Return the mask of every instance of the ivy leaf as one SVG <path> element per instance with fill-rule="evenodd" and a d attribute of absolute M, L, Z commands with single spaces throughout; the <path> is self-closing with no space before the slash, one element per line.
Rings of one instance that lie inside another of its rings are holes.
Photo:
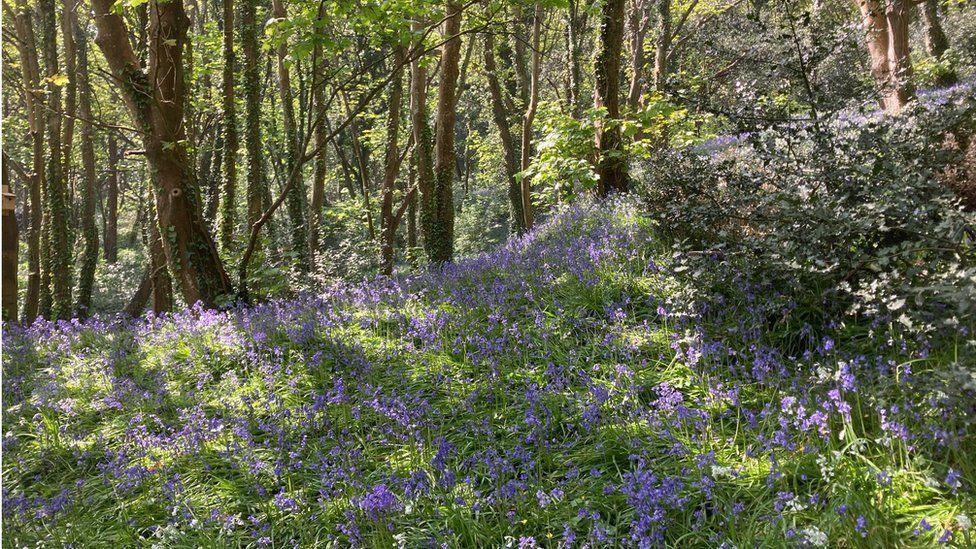
<path fill-rule="evenodd" d="M 69 81 L 68 76 L 63 74 L 57 74 L 45 78 L 45 81 L 48 82 L 57 87 L 62 87 L 66 86 Z"/>

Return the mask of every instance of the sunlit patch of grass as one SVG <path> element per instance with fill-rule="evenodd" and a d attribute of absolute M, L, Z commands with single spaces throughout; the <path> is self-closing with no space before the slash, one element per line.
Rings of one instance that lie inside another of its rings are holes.
<path fill-rule="evenodd" d="M 645 499 L 652 500 L 665 479 L 680 483 L 681 505 L 661 508 L 662 546 L 792 547 L 803 543 L 804 529 L 819 528 L 835 547 L 930 546 L 948 529 L 959 547 L 967 543 L 955 517 L 976 514 L 969 489 L 946 487 L 947 466 L 972 473 L 971 429 L 961 417 L 941 422 L 962 435 L 957 446 L 936 448 L 925 441 L 904 441 L 887 433 L 877 410 L 892 403 L 915 402 L 919 418 L 934 423 L 938 412 L 905 384 L 858 369 L 858 390 L 840 395 L 851 407 L 849 421 L 831 408 L 824 435 L 783 410 L 785 396 L 803 400 L 804 418 L 825 405 L 824 393 L 837 385 L 837 356 L 826 355 L 804 362 L 792 319 L 755 328 L 751 314 L 736 302 L 695 326 L 667 307 L 679 279 L 647 268 L 656 244 L 649 239 L 637 249 L 576 274 L 550 256 L 552 267 L 494 266 L 456 282 L 465 288 L 458 302 L 442 296 L 455 287 L 427 287 L 375 302 L 302 303 L 275 313 L 228 313 L 201 321 L 179 316 L 143 328 L 42 338 L 3 369 L 5 376 L 23 376 L 25 401 L 4 407 L 4 489 L 50 499 L 68 488 L 73 504 L 47 517 L 4 518 L 5 546 L 44 544 L 211 547 L 275 544 L 389 547 L 429 545 L 497 547 L 530 535 L 542 546 L 557 546 L 567 533 L 594 546 L 629 545 Z M 877 333 L 855 326 L 839 331 L 836 343 L 852 353 L 879 355 L 920 376 L 936 375 L 957 357 L 951 346 L 933 348 L 925 361 L 885 346 Z M 787 373 L 754 379 L 752 359 L 763 345 L 779 352 Z M 396 500 L 371 519 L 365 497 L 378 485 L 389 486 Z M 729 348 L 699 356 L 689 352 L 705 344 L 703 333 L 714 336 Z M 612 221 L 616 231 L 642 222 L 628 213 Z M 648 474 L 643 493 L 633 478 L 638 469 Z M 492 295 L 484 288 L 497 282 L 505 293 Z M 414 480 L 424 485 L 408 496 L 407 485 Z M 924 517 L 933 528 L 914 534 Z M 5 378 L 5 396 L 14 389 Z"/>

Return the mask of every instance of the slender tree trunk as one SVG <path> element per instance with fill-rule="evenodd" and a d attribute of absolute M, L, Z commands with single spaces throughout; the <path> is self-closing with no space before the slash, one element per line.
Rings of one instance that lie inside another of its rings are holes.
<path fill-rule="evenodd" d="M 447 0 L 445 6 L 444 36 L 446 40 L 441 48 L 441 72 L 438 90 L 438 108 L 435 126 L 434 188 L 431 196 L 421 199 L 430 202 L 429 209 L 433 211 L 435 222 L 431 227 L 432 231 L 424 236 L 425 246 L 431 261 L 435 263 L 442 263 L 451 261 L 453 257 L 454 239 L 454 220 L 453 187 L 455 156 L 456 93 L 459 74 L 461 39 L 459 35 L 462 15 L 461 5 L 454 0 Z"/>
<path fill-rule="evenodd" d="M 494 35 L 489 31 L 485 34 L 484 57 L 485 74 L 487 79 L 490 94 L 493 118 L 498 129 L 503 151 L 504 166 L 508 183 L 508 194 L 510 206 L 510 233 L 515 234 L 523 234 L 525 230 L 525 218 L 523 212 L 521 190 L 518 178 L 520 160 L 511 131 L 509 114 L 506 109 L 503 97 L 503 92 L 497 76 L 498 72 L 495 60 L 494 43 Z"/>
<path fill-rule="evenodd" d="M 433 167 L 432 132 L 428 121 L 427 100 L 427 71 L 419 57 L 415 57 L 411 64 L 410 98 L 411 122 L 415 146 L 414 153 L 414 162 L 417 180 L 420 232 L 423 237 L 425 249 L 429 256 L 431 252 L 427 245 L 428 234 L 432 239 L 436 232 L 437 219 L 434 204 L 435 185 Z M 416 34 L 423 32 L 423 23 L 418 20 L 412 23 L 412 31 Z"/>
<path fill-rule="evenodd" d="M 372 210 L 370 192 L 370 180 L 368 166 L 368 159 L 361 143 L 358 122 L 358 118 L 354 116 L 348 101 L 348 98 L 343 95 L 346 112 L 348 117 L 352 117 L 349 126 L 349 130 L 353 152 L 354 156 L 357 158 L 360 183 L 360 191 L 363 203 L 363 207 L 367 223 L 368 234 L 370 241 L 376 240 L 375 230 L 375 226 L 372 214 Z"/>
<path fill-rule="evenodd" d="M 16 322 L 18 318 L 17 300 L 18 296 L 18 267 L 19 237 L 17 221 L 15 213 L 16 195 L 11 191 L 10 180 L 10 167 L 5 154 L 2 165 L 2 268 L 2 284 L 2 319 L 6 322 Z"/>
<path fill-rule="evenodd" d="M 66 76 L 64 114 L 62 124 L 62 159 L 64 163 L 62 171 L 64 175 L 66 188 L 66 203 L 69 212 L 72 208 L 76 196 L 72 166 L 72 157 L 75 120 L 77 112 L 77 49 L 73 29 L 76 23 L 75 7 L 77 0 L 64 0 L 62 13 L 61 24 Z M 68 224 L 72 228 L 77 227 L 76 216 L 70 216 L 72 222 Z"/>
<path fill-rule="evenodd" d="M 408 202 L 407 217 L 407 257 L 411 265 L 415 265 L 416 261 L 415 252 L 418 245 L 417 220 L 417 197 L 419 193 L 415 191 L 407 197 Z M 416 182 L 416 168 L 415 161 L 411 161 L 409 166 L 408 183 L 408 189 L 414 189 Z"/>
<path fill-rule="evenodd" d="M 935 58 L 942 59 L 949 46 L 948 39 L 942 27 L 938 12 L 938 0 L 924 0 L 919 9 L 921 16 L 924 35 L 925 46 L 928 53 Z M 949 86 L 958 81 L 958 76 L 954 69 L 950 68 L 950 70 L 938 76 L 937 84 L 941 86 Z"/>
<path fill-rule="evenodd" d="M 892 0 L 883 3 L 879 0 L 858 0 L 866 35 L 866 44 L 871 60 L 871 72 L 884 109 L 889 114 L 897 115 L 914 96 L 914 89 L 911 83 L 911 66 L 908 39 L 908 6 L 905 0 Z"/>
<path fill-rule="evenodd" d="M 399 166 L 398 138 L 400 113 L 403 92 L 402 71 L 405 55 L 403 46 L 397 45 L 395 49 L 394 60 L 395 70 L 391 81 L 388 108 L 387 135 L 387 143 L 384 162 L 385 166 L 382 191 L 381 216 L 382 239 L 381 244 L 381 273 L 389 276 L 393 274 L 394 260 L 394 242 L 397 223 L 393 213 L 393 197 Z"/>
<path fill-rule="evenodd" d="M 646 7 L 646 0 L 632 0 L 628 21 L 630 45 L 631 80 L 627 98 L 627 103 L 631 112 L 635 112 L 639 108 L 643 91 L 645 79 L 644 71 L 645 65 L 644 45 L 648 21 L 648 15 Z"/>
<path fill-rule="evenodd" d="M 194 103 L 193 99 L 186 101 L 184 112 L 184 121 L 190 167 L 197 182 L 201 180 L 197 171 L 199 152 L 198 129 Z M 196 81 L 194 77 L 194 62 L 193 41 L 190 37 L 185 43 L 184 62 L 184 85 L 188 98 L 196 98 Z M 198 11 L 199 7 L 196 0 L 188 0 L 187 14 L 188 22 L 188 33 L 196 31 L 196 22 L 199 17 Z M 199 185 L 196 190 L 199 198 Z"/>
<path fill-rule="evenodd" d="M 137 289 L 124 308 L 124 313 L 132 317 L 138 316 L 142 311 L 152 292 L 152 275 L 153 269 L 150 263 L 146 266 Z"/>
<path fill-rule="evenodd" d="M 915 96 L 915 90 L 912 81 L 912 68 L 910 56 L 909 37 L 909 29 L 910 5 L 908 0 L 887 0 L 885 16 L 888 24 L 889 34 L 889 61 L 893 84 L 891 103 L 895 112 L 899 112 Z"/>
<path fill-rule="evenodd" d="M 80 144 L 83 172 L 83 203 L 81 218 L 84 241 L 83 261 L 79 276 L 77 303 L 77 311 L 80 316 L 86 316 L 90 313 L 92 292 L 96 267 L 99 253 L 99 244 L 95 221 L 96 191 L 96 169 L 93 143 L 94 133 L 91 122 L 93 118 L 92 107 L 92 93 L 89 77 L 88 47 L 87 38 L 76 20 L 73 25 L 73 32 L 76 38 L 78 61 L 77 65 L 78 75 L 79 108 L 81 121 L 81 139 Z"/>
<path fill-rule="evenodd" d="M 511 29 L 513 41 L 514 65 L 514 74 L 518 87 L 519 98 L 523 109 L 528 105 L 530 92 L 530 70 L 526 46 L 529 41 L 529 33 L 527 29 L 531 24 L 524 15 L 522 6 L 516 4 L 514 21 Z"/>
<path fill-rule="evenodd" d="M 261 89 L 258 35 L 259 29 L 256 19 L 257 0 L 244 0 L 241 9 L 241 27 L 242 47 L 244 58 L 244 92 L 246 108 L 245 138 L 248 166 L 247 188 L 248 222 L 249 227 L 256 223 L 263 213 L 264 180 L 263 175 L 261 125 Z"/>
<path fill-rule="evenodd" d="M 213 156 L 211 170 L 208 181 L 208 196 L 206 204 L 205 218 L 209 225 L 215 229 L 218 222 L 218 212 L 220 201 L 222 175 L 223 169 L 224 133 L 221 129 L 217 129 L 213 144 Z"/>
<path fill-rule="evenodd" d="M 117 261 L 118 241 L 118 206 L 119 184 L 119 150 L 116 136 L 113 132 L 109 132 L 107 137 L 108 145 L 108 168 L 105 212 L 104 257 L 107 264 L 113 264 Z"/>
<path fill-rule="evenodd" d="M 40 7 L 42 18 L 42 37 L 48 92 L 47 127 L 49 154 L 46 173 L 48 228 L 48 249 L 47 270 L 52 286 L 49 302 L 42 291 L 42 308 L 44 313 L 49 313 L 58 319 L 69 318 L 72 312 L 72 272 L 71 249 L 72 245 L 68 223 L 70 218 L 67 187 L 64 169 L 63 142 L 61 138 L 62 124 L 62 99 L 61 89 L 57 82 L 60 73 L 58 54 L 54 0 L 41 0 Z"/>
<path fill-rule="evenodd" d="M 294 102 L 289 69 L 287 65 L 288 47 L 287 41 L 281 40 L 277 50 L 277 65 L 279 92 L 283 111 L 283 123 L 287 149 L 287 173 L 289 178 L 295 178 L 295 183 L 291 185 L 287 199 L 287 209 L 291 224 L 292 246 L 298 257 L 299 270 L 308 270 L 307 231 L 304 212 L 306 198 L 301 171 L 298 166 L 301 161 L 299 157 L 297 132 L 295 123 Z M 272 0 L 274 15 L 278 20 L 284 20 L 287 16 L 282 0 Z"/>
<path fill-rule="evenodd" d="M 313 259 L 317 257 L 320 251 L 320 242 L 322 227 L 322 218 L 325 201 L 325 181 L 328 169 L 327 165 L 326 128 L 324 121 L 328 110 L 325 91 L 326 63 L 321 45 L 316 44 L 313 56 L 313 66 L 312 99 L 316 118 L 322 121 L 314 128 L 314 143 L 317 153 L 315 157 L 309 224 L 309 248 L 310 254 Z"/>
<path fill-rule="evenodd" d="M 674 36 L 673 35 L 671 25 L 671 0 L 657 0 L 658 6 L 659 33 L 656 42 L 655 60 L 654 69 L 654 85 L 656 90 L 660 91 L 665 88 L 667 78 L 670 72 L 670 66 L 671 44 Z"/>
<path fill-rule="evenodd" d="M 236 65 L 236 55 L 234 47 L 234 0 L 222 0 L 223 12 L 223 78 L 222 82 L 224 134 L 223 169 L 223 189 L 220 206 L 221 216 L 219 230 L 221 248 L 226 254 L 233 249 L 236 226 L 236 191 L 237 167 L 236 156 L 239 144 L 238 140 L 234 76 Z"/>
<path fill-rule="evenodd" d="M 584 103 L 581 98 L 581 93 L 583 82 L 581 67 L 583 34 L 587 15 L 585 10 L 580 10 L 579 0 L 569 0 L 567 29 L 569 44 L 569 86 L 571 94 L 569 100 L 573 116 L 577 119 L 581 118 L 584 107 Z"/>
<path fill-rule="evenodd" d="M 537 108 L 539 92 L 539 82 L 541 70 L 541 61 L 540 40 L 543 8 L 541 3 L 536 3 L 534 13 L 532 31 L 532 60 L 529 84 L 530 88 L 526 110 L 523 118 L 521 144 L 521 174 L 520 188 L 525 228 L 530 231 L 534 224 L 534 210 L 531 200 L 531 180 L 527 173 L 531 160 L 533 123 Z"/>
<path fill-rule="evenodd" d="M 597 168 L 599 179 L 599 193 L 604 196 L 612 192 L 626 192 L 628 188 L 628 179 L 619 125 L 619 99 L 620 94 L 619 83 L 624 16 L 624 0 L 605 0 L 602 10 L 599 45 L 595 63 L 596 86 L 595 91 L 595 107 L 606 109 L 606 117 L 598 123 L 596 130 L 596 147 L 600 154 Z"/>
<path fill-rule="evenodd" d="M 29 192 L 30 200 L 30 222 L 28 234 L 28 282 L 24 305 L 24 322 L 31 322 L 38 316 L 41 278 L 40 237 L 43 229 L 42 222 L 43 210 L 42 199 L 42 189 L 45 185 L 44 180 L 44 154 L 43 131 L 40 113 L 40 108 L 43 100 L 39 93 L 40 72 L 31 12 L 25 0 L 17 0 L 15 22 L 21 61 L 21 69 L 25 90 L 24 99 L 32 147 L 32 172 Z"/>
<path fill-rule="evenodd" d="M 114 0 L 92 0 L 98 34 L 96 40 L 115 77 L 120 81 L 124 100 L 133 120 L 142 131 L 147 160 L 151 169 L 159 229 L 167 261 L 176 275 L 185 302 L 190 305 L 200 302 L 209 307 L 216 305 L 223 296 L 233 295 L 233 290 L 208 229 L 202 217 L 195 190 L 196 184 L 188 164 L 183 127 L 183 103 L 185 99 L 182 56 L 187 24 L 181 0 L 152 1 L 150 58 L 148 76 L 140 70 L 138 60 L 127 39 L 128 34 L 122 17 L 113 10 Z"/>

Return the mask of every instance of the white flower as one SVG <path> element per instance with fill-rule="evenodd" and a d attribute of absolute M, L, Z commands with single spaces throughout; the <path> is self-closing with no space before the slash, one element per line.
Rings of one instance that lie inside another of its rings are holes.
<path fill-rule="evenodd" d="M 807 506 L 800 501 L 799 498 L 795 498 L 786 503 L 785 510 L 793 512 L 799 512 L 805 510 Z"/>
<path fill-rule="evenodd" d="M 731 467 L 716 465 L 712 465 L 711 472 L 713 478 L 718 479 L 727 478 L 731 478 L 735 476 L 735 470 Z"/>
<path fill-rule="evenodd" d="M 960 513 L 961 514 L 956 515 L 955 519 L 960 528 L 964 531 L 967 531 L 973 528 L 973 523 L 971 519 L 968 515 Z"/>
<path fill-rule="evenodd" d="M 811 546 L 818 547 L 826 547 L 829 540 L 827 534 L 815 526 L 811 526 L 801 531 L 801 533 L 805 539 Z"/>

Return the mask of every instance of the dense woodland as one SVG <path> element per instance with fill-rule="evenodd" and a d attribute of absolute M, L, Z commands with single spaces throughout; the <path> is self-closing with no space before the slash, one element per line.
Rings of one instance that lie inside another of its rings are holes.
<path fill-rule="evenodd" d="M 3 546 L 715 547 L 884 547 L 976 544 L 976 103 L 976 4 L 968 0 L 2 0 L 3 264 Z"/>
<path fill-rule="evenodd" d="M 69 318 L 97 311 L 170 311 L 176 303 L 214 306 L 318 286 L 326 280 L 446 261 L 527 230 L 555 208 L 585 195 L 628 190 L 636 163 L 651 161 L 662 148 L 809 116 L 826 117 L 855 97 L 880 101 L 886 111 L 896 114 L 913 96 L 911 34 L 928 84 L 950 85 L 973 37 L 966 4 L 862 4 L 769 2 L 608 2 L 603 4 L 490 2 L 315 3 L 205 2 L 11 2 L 4 6 L 4 156 L 21 234 L 19 318 Z M 950 49 L 948 34 L 961 24 L 960 47 Z"/>

